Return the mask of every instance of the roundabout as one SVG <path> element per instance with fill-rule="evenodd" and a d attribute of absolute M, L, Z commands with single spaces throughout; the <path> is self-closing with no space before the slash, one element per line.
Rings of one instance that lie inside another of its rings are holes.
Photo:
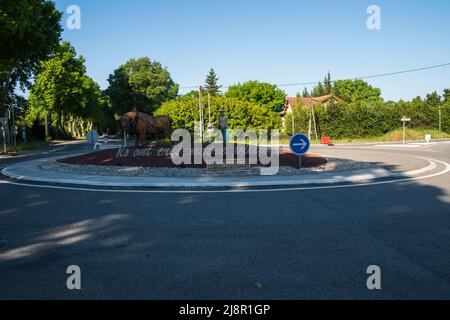
<path fill-rule="evenodd" d="M 339 148 L 334 150 L 315 146 L 317 153 L 304 156 L 304 167 L 297 169 L 295 157 L 284 147 L 280 147 L 281 155 L 280 167 L 274 175 L 261 175 L 259 166 L 211 169 L 204 164 L 187 167 L 176 167 L 171 162 L 169 153 L 160 152 L 161 148 L 151 148 L 144 149 L 131 148 L 128 154 L 139 154 L 139 157 L 124 157 L 119 155 L 123 150 L 117 149 L 60 156 L 21 162 L 2 169 L 1 174 L 9 179 L 1 182 L 31 187 L 50 188 L 63 188 L 73 190 L 104 192 L 187 192 L 277 192 L 293 190 L 315 190 L 335 188 L 368 187 L 367 186 L 427 179 L 447 174 L 450 170 L 450 165 L 446 162 L 428 157 L 413 155 L 406 157 L 402 154 L 388 155 L 389 164 L 369 159 L 374 150 L 360 148 L 356 157 L 353 150 Z M 348 158 L 338 158 L 337 155 L 345 156 L 352 155 Z M 331 155 L 321 155 L 320 152 L 326 152 Z"/>
<path fill-rule="evenodd" d="M 333 148 L 312 146 L 312 154 L 324 156 L 330 164 L 341 158 L 348 163 L 365 163 L 371 166 L 325 172 L 301 172 L 297 175 L 257 176 L 162 177 L 106 176 L 53 171 L 58 159 L 78 157 L 92 152 L 81 144 L 71 145 L 57 153 L 1 161 L 4 175 L 0 178 L 0 199 L 4 205 L 0 208 L 0 273 L 8 275 L 2 279 L 3 285 L 15 289 L 2 293 L 1 297 L 104 299 L 108 298 L 179 299 L 309 299 L 313 298 L 358 299 L 447 298 L 450 294 L 450 283 L 448 251 L 450 221 L 448 211 L 450 201 L 449 166 L 450 143 L 438 143 L 409 148 L 399 146 L 353 145 L 337 145 Z M 82 291 L 74 293 L 64 290 L 65 272 L 68 265 L 79 265 L 85 278 Z M 383 291 L 369 292 L 365 286 L 367 266 L 379 265 L 383 273 Z M 158 179 L 163 179 L 164 186 L 125 186 L 129 180 L 138 183 L 158 183 Z M 169 181 L 174 184 L 184 184 L 189 179 L 190 187 L 168 186 Z M 225 182 L 233 184 L 227 187 L 212 185 Z M 77 179 L 79 184 L 59 179 Z M 45 170 L 39 166 L 46 163 L 50 166 Z M 193 182 L 209 186 L 193 186 Z"/>

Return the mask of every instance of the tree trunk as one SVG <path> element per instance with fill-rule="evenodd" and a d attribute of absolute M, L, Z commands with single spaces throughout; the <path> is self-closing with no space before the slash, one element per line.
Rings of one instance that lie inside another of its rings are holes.
<path fill-rule="evenodd" d="M 48 138 L 50 137 L 50 127 L 51 117 L 51 113 L 52 112 L 48 111 L 46 116 L 45 117 L 45 137 Z"/>

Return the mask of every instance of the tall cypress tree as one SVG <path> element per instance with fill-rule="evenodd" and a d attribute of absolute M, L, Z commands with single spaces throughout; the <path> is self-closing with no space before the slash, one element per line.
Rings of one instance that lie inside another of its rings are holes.
<path fill-rule="evenodd" d="M 216 74 L 213 68 L 211 68 L 206 78 L 204 88 L 206 92 L 210 93 L 211 96 L 215 96 L 219 94 L 222 87 L 218 85 L 218 81 L 219 79 Z"/>
<path fill-rule="evenodd" d="M 302 96 L 305 98 L 309 97 L 309 93 L 307 88 L 305 87 L 303 91 Z"/>
<path fill-rule="evenodd" d="M 325 94 L 327 95 L 331 94 L 332 90 L 332 85 L 330 72 L 328 72 L 327 76 L 325 78 L 324 82 L 324 86 Z"/>

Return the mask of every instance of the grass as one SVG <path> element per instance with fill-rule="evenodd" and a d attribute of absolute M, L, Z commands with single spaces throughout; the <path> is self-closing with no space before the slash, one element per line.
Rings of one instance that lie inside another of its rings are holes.
<path fill-rule="evenodd" d="M 44 141 L 36 141 L 38 142 L 34 142 L 20 143 L 16 145 L 18 146 L 11 145 L 7 145 L 7 153 L 14 153 L 38 149 L 48 145 L 48 143 Z M 3 149 L 3 144 L 0 149 L 0 153 L 4 154 Z"/>
<path fill-rule="evenodd" d="M 397 129 L 399 130 L 392 131 L 382 136 L 376 137 L 353 138 L 331 139 L 333 143 L 366 143 L 389 142 L 399 142 L 403 141 L 403 129 Z M 450 134 L 436 130 L 420 129 L 406 129 L 406 139 L 411 142 L 416 141 L 425 141 L 425 135 L 431 135 L 433 140 L 446 139 L 450 139 Z M 284 139 L 279 141 L 282 144 L 288 144 L 290 140 Z M 312 141 L 313 144 L 317 144 L 321 142 Z"/>

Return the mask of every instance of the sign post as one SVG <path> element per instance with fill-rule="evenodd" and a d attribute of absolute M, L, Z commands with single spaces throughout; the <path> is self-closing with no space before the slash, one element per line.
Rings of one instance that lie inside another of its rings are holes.
<path fill-rule="evenodd" d="M 406 142 L 406 123 L 411 121 L 411 118 L 409 118 L 403 117 L 401 120 L 403 124 L 403 143 L 405 146 Z"/>
<path fill-rule="evenodd" d="M 2 123 L 1 129 L 2 129 L 3 145 L 4 152 L 6 155 L 7 150 L 6 145 L 6 138 L 4 126 Z"/>
<path fill-rule="evenodd" d="M 295 155 L 299 156 L 299 161 L 300 169 L 302 166 L 302 156 L 306 153 L 307 153 L 310 148 L 310 139 L 306 136 L 302 134 L 297 134 L 292 137 L 289 145 L 291 150 Z"/>

